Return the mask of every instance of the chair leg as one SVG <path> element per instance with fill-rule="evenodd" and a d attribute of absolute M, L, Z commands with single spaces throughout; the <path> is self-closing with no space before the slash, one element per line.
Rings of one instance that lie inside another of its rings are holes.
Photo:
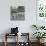
<path fill-rule="evenodd" d="M 7 46 L 7 34 L 5 34 L 5 40 L 4 43 L 5 41 L 5 46 Z"/>
<path fill-rule="evenodd" d="M 5 46 L 7 46 L 7 42 L 5 42 Z"/>

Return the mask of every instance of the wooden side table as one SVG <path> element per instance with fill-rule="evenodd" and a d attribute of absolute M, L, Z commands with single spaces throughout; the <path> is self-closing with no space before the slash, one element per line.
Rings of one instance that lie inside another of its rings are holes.
<path fill-rule="evenodd" d="M 15 46 L 18 46 L 18 37 L 18 33 L 13 34 L 7 33 L 5 35 L 5 46 L 9 45 L 8 44 L 7 39 L 8 37 L 6 36 L 16 36 L 16 40 L 15 38 L 16 41 L 17 39 L 16 44 Z"/>

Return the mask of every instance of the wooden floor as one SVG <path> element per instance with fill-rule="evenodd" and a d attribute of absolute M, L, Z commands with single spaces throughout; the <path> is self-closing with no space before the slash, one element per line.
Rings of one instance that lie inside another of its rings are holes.
<path fill-rule="evenodd" d="M 8 42 L 8 46 L 15 46 L 15 43 L 10 42 L 9 44 Z M 37 46 L 37 43 L 32 42 L 31 44 L 30 42 L 30 46 Z M 5 46 L 3 45 L 5 44 L 0 42 L 0 46 Z M 41 46 L 46 46 L 46 43 L 45 43 Z M 24 46 L 25 46 L 25 45 L 24 44 Z"/>

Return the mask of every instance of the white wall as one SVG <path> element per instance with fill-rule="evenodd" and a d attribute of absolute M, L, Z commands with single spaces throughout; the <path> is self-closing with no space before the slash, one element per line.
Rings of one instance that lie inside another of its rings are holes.
<path fill-rule="evenodd" d="M 25 6 L 25 21 L 12 21 L 11 23 L 11 27 L 15 27 L 18 26 L 20 30 L 18 31 L 25 32 L 29 32 L 30 31 L 29 28 L 32 23 L 33 25 L 33 22 L 36 23 L 35 20 L 36 22 L 35 18 L 36 14 L 35 15 L 36 7 L 36 1 L 30 0 L 18 0 L 14 1 L 16 0 L 11 0 L 10 3 L 10 5 L 17 7 L 15 6 L 22 6 L 20 5 Z"/>
<path fill-rule="evenodd" d="M 32 30 L 30 26 L 33 24 L 36 24 L 36 0 L 0 0 L 0 34 L 4 33 L 4 32 L 8 32 L 10 30 L 7 31 L 8 28 L 9 30 L 9 28 L 18 26 L 19 27 L 19 31 L 22 32 L 29 32 L 32 37 Z M 10 18 L 10 6 L 16 6 L 14 7 L 19 6 L 25 6 L 25 20 L 23 21 L 11 21 Z"/>

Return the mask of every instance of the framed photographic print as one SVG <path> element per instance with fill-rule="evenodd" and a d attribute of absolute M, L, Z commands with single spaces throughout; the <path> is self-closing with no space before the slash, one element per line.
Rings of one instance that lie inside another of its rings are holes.
<path fill-rule="evenodd" d="M 13 7 L 11 6 L 10 10 L 11 8 L 11 18 L 10 19 L 14 21 L 15 19 L 15 21 L 17 20 L 21 21 L 19 20 L 25 20 L 25 7 L 23 6 L 19 6 L 16 8 L 17 7 Z"/>

